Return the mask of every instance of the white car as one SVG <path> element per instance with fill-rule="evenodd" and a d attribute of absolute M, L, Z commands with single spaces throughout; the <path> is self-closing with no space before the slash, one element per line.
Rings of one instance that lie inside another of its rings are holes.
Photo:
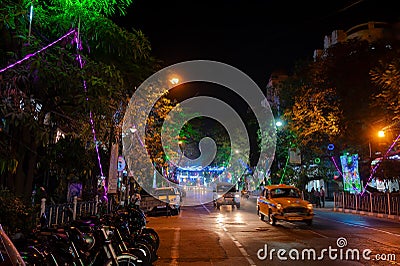
<path fill-rule="evenodd" d="M 233 208 L 235 205 L 238 210 L 240 207 L 240 194 L 233 183 L 220 182 L 216 184 L 216 188 L 213 191 L 213 200 L 214 206 L 218 209 L 223 205 L 231 205 Z"/>
<path fill-rule="evenodd" d="M 168 208 L 167 212 L 168 211 L 175 212 L 177 215 L 180 211 L 181 198 L 181 194 L 177 187 L 162 187 L 160 188 L 156 188 L 154 194 L 155 197 L 159 200 L 166 203 L 165 205 L 162 204 L 156 207 L 159 209 L 166 208 Z"/>

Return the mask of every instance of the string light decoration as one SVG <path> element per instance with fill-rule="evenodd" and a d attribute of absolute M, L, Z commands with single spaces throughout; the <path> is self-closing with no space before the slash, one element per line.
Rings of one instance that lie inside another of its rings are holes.
<path fill-rule="evenodd" d="M 95 145 L 95 149 L 97 154 L 98 164 L 99 164 L 100 174 L 103 179 L 104 175 L 102 167 L 100 155 L 97 138 L 95 128 L 93 116 L 93 114 L 91 110 L 89 112 L 89 120 L 93 136 L 93 140 Z M 76 33 L 74 37 L 75 43 L 76 41 L 77 56 L 77 60 L 79 64 L 80 69 L 83 69 L 84 65 L 84 62 L 80 53 L 78 52 L 83 49 L 82 48 L 81 42 L 79 34 L 79 28 L 78 26 L 78 31 L 74 32 Z M 88 92 L 86 80 L 83 80 L 83 84 L 84 92 L 86 93 Z M 87 95 L 86 96 L 86 101 L 90 101 Z M 106 191 L 107 191 L 107 187 L 105 186 Z"/>
<path fill-rule="evenodd" d="M 1 73 L 16 66 L 33 57 L 44 51 L 53 46 L 59 42 L 77 32 L 76 31 L 74 28 L 67 33 L 51 43 L 45 46 L 39 50 L 33 53 L 29 54 L 28 54 L 23 58 L 13 63 L 2 69 L 0 69 L 0 73 Z"/>
<path fill-rule="evenodd" d="M 28 39 L 28 44 L 30 41 L 31 31 L 32 27 L 33 11 L 33 1 L 30 6 L 29 19 L 29 24 Z"/>
<path fill-rule="evenodd" d="M 83 69 L 84 63 L 83 59 L 78 50 L 82 50 L 81 42 L 79 38 L 79 29 L 72 29 L 64 35 L 33 53 L 28 54 L 23 58 L 13 63 L 2 69 L 0 69 L 0 73 L 4 72 L 22 63 L 44 51 L 50 48 L 59 42 L 68 37 L 74 34 L 74 40 L 76 43 L 77 51 L 78 49 L 77 60 L 78 60 L 80 69 Z M 89 113 L 89 121 L 91 126 L 91 130 L 93 135 L 93 138 L 95 145 L 100 172 L 102 179 L 104 176 L 101 161 L 100 154 L 94 123 L 93 115 L 91 111 Z M 86 94 L 87 92 L 87 85 L 86 80 L 83 80 L 83 87 Z M 90 100 L 86 95 L 86 101 Z M 31 10 L 33 10 L 33 6 L 31 6 Z"/>
<path fill-rule="evenodd" d="M 331 159 L 333 162 L 336 169 L 339 173 L 342 177 L 343 175 L 336 162 L 334 156 L 332 156 Z"/>

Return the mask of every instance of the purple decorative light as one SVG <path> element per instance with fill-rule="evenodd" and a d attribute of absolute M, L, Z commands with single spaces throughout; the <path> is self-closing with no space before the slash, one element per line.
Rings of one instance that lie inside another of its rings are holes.
<path fill-rule="evenodd" d="M 341 176 L 343 176 L 343 175 L 338 166 L 334 158 L 334 156 L 331 157 L 331 158 L 335 166 L 335 167 Z"/>
<path fill-rule="evenodd" d="M 58 39 L 49 44 L 45 46 L 39 50 L 33 53 L 29 54 L 26 55 L 23 59 L 19 60 L 12 64 L 2 69 L 0 69 L 0 73 L 1 73 L 9 69 L 14 67 L 19 64 L 38 54 L 51 47 L 62 40 L 76 32 L 77 31 L 73 29 Z"/>
<path fill-rule="evenodd" d="M 378 161 L 377 163 L 372 170 L 369 178 L 365 185 L 361 194 L 361 196 L 365 193 L 366 189 L 366 188 L 368 184 L 371 180 L 377 169 L 383 161 L 388 155 L 389 153 L 400 138 L 400 134 L 399 134 L 388 149 L 384 155 L 381 161 Z"/>
<path fill-rule="evenodd" d="M 95 129 L 93 115 L 91 111 L 89 113 L 89 119 L 92 131 L 94 143 L 95 143 L 95 148 L 97 155 L 98 162 L 100 170 L 100 173 L 102 177 L 104 176 L 101 161 L 96 134 Z M 76 43 L 77 49 L 78 50 L 82 50 L 82 47 L 81 42 L 79 38 L 79 32 L 76 33 L 74 39 Z M 79 63 L 79 65 L 80 69 L 83 69 L 85 63 L 84 62 L 81 56 L 78 51 L 77 57 L 76 58 Z M 84 92 L 87 93 L 87 85 L 86 80 L 83 80 L 83 84 Z M 103 186 L 105 187 L 105 191 L 108 191 L 107 186 Z M 88 97 L 86 97 L 86 101 L 90 101 Z"/>
<path fill-rule="evenodd" d="M 43 47 L 39 50 L 33 53 L 26 55 L 23 59 L 19 60 L 12 64 L 2 69 L 0 69 L 0 73 L 12 68 L 22 63 L 30 58 L 35 56 L 56 44 L 70 35 L 75 34 L 74 39 L 76 43 L 78 51 L 83 49 L 79 38 L 79 33 L 76 29 L 72 29 L 64 35 L 59 38 L 51 43 Z M 102 177 L 104 176 L 102 168 L 100 154 L 98 146 L 93 117 L 91 110 L 90 113 L 90 123 L 93 135 L 93 139 L 94 139 L 98 162 L 99 163 L 100 173 Z M 78 52 L 77 58 L 80 68 L 83 69 L 84 63 L 80 54 Z M 85 93 L 87 92 L 87 87 L 85 79 L 83 85 Z M 32 17 L 33 6 L 31 6 L 30 22 Z M 107 191 L 107 187 L 105 185 L 105 191 Z M 86 98 L 87 102 L 89 99 L 87 96 Z"/>

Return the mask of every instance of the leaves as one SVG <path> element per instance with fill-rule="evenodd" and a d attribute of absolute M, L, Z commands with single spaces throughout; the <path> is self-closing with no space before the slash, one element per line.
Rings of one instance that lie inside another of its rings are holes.
<path fill-rule="evenodd" d="M 22 63 L 15 66 L 0 74 L 0 118 L 6 126 L 0 127 L 0 169 L 7 179 L 29 184 L 25 179 L 33 178 L 33 171 L 26 173 L 26 168 L 16 167 L 15 162 L 19 165 L 33 164 L 37 175 L 47 176 L 50 172 L 59 176 L 65 176 L 65 172 L 73 166 L 77 167 L 80 176 L 86 178 L 88 173 L 95 175 L 100 171 L 95 167 L 97 163 L 93 141 L 92 123 L 100 146 L 100 152 L 107 151 L 108 144 L 114 142 L 121 126 L 114 121 L 114 115 L 118 112 L 123 116 L 127 101 L 127 95 L 131 95 L 135 87 L 154 70 L 154 59 L 150 57 L 150 43 L 141 31 L 124 29 L 115 24 L 109 17 L 114 14 L 122 14 L 132 2 L 131 0 L 68 0 L 34 1 L 34 14 L 30 38 L 28 38 L 29 21 L 26 14 L 32 1 L 16 1 L 6 0 L 0 2 L 0 34 L 6 38 L 0 44 L 0 65 L 5 66 L 41 49 L 59 38 L 72 29 L 79 29 L 79 36 L 70 36 Z M 55 142 L 57 132 L 63 132 L 67 141 Z M 20 138 L 25 134 L 29 136 L 30 143 L 25 142 Z M 81 42 L 77 50 L 75 37 L 79 37 Z M 83 68 L 79 65 L 82 58 Z M 62 159 L 68 159 L 69 164 Z M 26 196 L 30 196 L 29 190 Z"/>
<path fill-rule="evenodd" d="M 385 107 L 393 113 L 391 119 L 398 121 L 400 118 L 400 79 L 400 61 L 397 57 L 388 62 L 381 61 L 379 66 L 373 68 L 370 72 L 371 80 L 381 88 L 380 92 L 375 94 L 375 98 L 380 105 Z"/>

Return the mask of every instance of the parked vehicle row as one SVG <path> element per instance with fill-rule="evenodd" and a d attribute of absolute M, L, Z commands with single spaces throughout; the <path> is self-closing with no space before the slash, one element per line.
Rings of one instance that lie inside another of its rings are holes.
<path fill-rule="evenodd" d="M 82 217 L 65 225 L 52 228 L 47 227 L 47 222 L 44 216 L 41 219 L 41 226 L 35 230 L 28 238 L 16 243 L 16 246 L 26 265 L 76 265 L 80 266 L 99 265 L 111 266 L 112 265 L 128 265 L 132 266 L 139 265 L 152 265 L 157 259 L 157 252 L 160 242 L 158 235 L 154 229 L 146 227 L 147 222 L 144 214 L 135 204 L 119 209 L 110 215 Z"/>

